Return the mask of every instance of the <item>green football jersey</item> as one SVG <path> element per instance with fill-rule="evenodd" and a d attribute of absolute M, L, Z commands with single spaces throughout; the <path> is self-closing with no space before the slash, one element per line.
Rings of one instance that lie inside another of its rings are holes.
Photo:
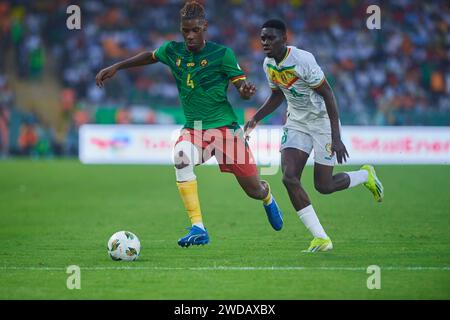
<path fill-rule="evenodd" d="M 186 119 L 185 128 L 194 128 L 194 121 L 202 121 L 202 129 L 208 129 L 231 125 L 237 121 L 237 117 L 232 108 L 227 97 L 227 92 L 229 81 L 235 82 L 241 79 L 245 79 L 245 74 L 240 68 L 233 52 L 230 48 L 211 42 L 207 42 L 204 48 L 199 53 L 194 53 L 187 50 L 184 42 L 169 41 L 165 43 L 154 52 L 154 57 L 159 61 L 169 66 L 176 81 L 182 106 Z"/>

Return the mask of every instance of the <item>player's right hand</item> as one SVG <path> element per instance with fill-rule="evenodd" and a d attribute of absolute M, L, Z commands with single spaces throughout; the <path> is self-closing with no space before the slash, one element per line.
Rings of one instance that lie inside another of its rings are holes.
<path fill-rule="evenodd" d="M 100 88 L 104 87 L 103 86 L 103 81 L 109 78 L 113 78 L 117 71 L 117 68 L 114 66 L 110 66 L 110 67 L 103 69 L 96 75 L 96 85 Z"/>
<path fill-rule="evenodd" d="M 336 155 L 337 160 L 339 164 L 345 163 L 349 157 L 348 151 L 347 150 L 344 144 L 340 138 L 332 138 L 332 144 L 331 149 L 332 153 L 331 156 Z"/>
<path fill-rule="evenodd" d="M 249 136 L 252 130 L 256 127 L 257 123 L 257 121 L 253 118 L 251 118 L 244 126 L 244 136 L 247 141 L 250 137 L 251 136 Z"/>

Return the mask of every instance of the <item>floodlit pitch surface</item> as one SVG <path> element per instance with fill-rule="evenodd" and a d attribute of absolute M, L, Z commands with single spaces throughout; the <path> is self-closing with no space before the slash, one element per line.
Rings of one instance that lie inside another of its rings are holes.
<path fill-rule="evenodd" d="M 200 167 L 196 169 L 204 220 L 212 241 L 208 246 L 184 248 L 177 247 L 176 240 L 185 234 L 189 224 L 176 188 L 174 170 L 169 166 L 84 166 L 73 160 L 49 161 L 8 160 L 0 162 L 0 299 L 450 299 L 450 293 L 450 187 L 450 168 L 446 166 L 378 166 L 377 171 L 385 186 L 386 196 L 384 204 L 377 204 L 364 186 L 326 196 L 318 194 L 313 188 L 311 167 L 306 168 L 302 182 L 309 192 L 322 223 L 334 242 L 334 250 L 326 253 L 307 254 L 300 252 L 307 247 L 311 237 L 296 215 L 278 175 L 266 177 L 284 213 L 285 226 L 281 232 L 271 229 L 260 202 L 247 198 L 231 174 L 221 174 L 217 167 Z M 115 262 L 107 256 L 106 244 L 109 237 L 118 230 L 130 230 L 139 236 L 142 246 L 140 260 L 133 262 Z M 69 290 L 66 286 L 67 276 L 66 267 L 77 264 L 81 269 L 81 289 Z M 368 290 L 367 285 L 367 266 L 378 265 L 381 269 L 381 289 Z M 339 167 L 337 171 L 351 170 L 357 167 Z"/>

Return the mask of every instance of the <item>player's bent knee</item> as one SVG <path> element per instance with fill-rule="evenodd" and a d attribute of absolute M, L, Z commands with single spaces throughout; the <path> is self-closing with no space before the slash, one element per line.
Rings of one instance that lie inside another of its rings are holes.
<path fill-rule="evenodd" d="M 182 151 L 181 153 L 180 151 L 179 156 L 177 156 L 177 158 L 179 161 L 179 163 L 175 163 L 175 165 L 174 165 L 176 169 L 182 169 L 189 166 L 189 160 L 184 158 L 186 157 L 185 156 Z"/>
<path fill-rule="evenodd" d="M 178 182 L 185 181 L 192 181 L 196 179 L 194 172 L 194 167 L 199 161 L 199 154 L 197 148 L 191 143 L 187 141 L 182 141 L 177 143 L 174 149 L 174 156 L 173 158 L 176 171 L 176 177 Z"/>
<path fill-rule="evenodd" d="M 199 163 L 199 154 L 198 150 L 191 142 L 187 141 L 181 141 L 175 145 L 173 152 L 173 159 L 175 167 L 180 169 L 189 165 L 195 165 Z"/>
<path fill-rule="evenodd" d="M 315 183 L 315 188 L 319 193 L 324 194 L 330 194 L 334 192 L 334 189 L 332 185 L 327 184 L 323 184 Z"/>

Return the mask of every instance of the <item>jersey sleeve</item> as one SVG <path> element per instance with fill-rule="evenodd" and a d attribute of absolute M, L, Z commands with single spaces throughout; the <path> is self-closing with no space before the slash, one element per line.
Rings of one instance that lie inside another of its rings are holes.
<path fill-rule="evenodd" d="M 268 67 L 266 61 L 264 61 L 263 67 L 269 86 L 272 90 L 278 90 L 279 88 L 279 86 L 273 82 L 269 73 Z"/>
<path fill-rule="evenodd" d="M 234 53 L 233 52 L 230 48 L 227 48 L 224 55 L 223 60 L 223 62 L 222 66 L 224 71 L 227 76 L 233 83 L 240 80 L 245 80 L 246 78 L 245 74 L 242 70 L 238 63 Z"/>
<path fill-rule="evenodd" d="M 312 53 L 307 52 L 307 53 L 297 60 L 300 61 L 297 63 L 296 70 L 302 80 L 306 82 L 310 88 L 316 88 L 320 86 L 325 80 L 325 76 L 321 68 L 317 63 L 315 58 Z"/>
<path fill-rule="evenodd" d="M 153 57 L 157 59 L 158 61 L 163 63 L 164 64 L 169 64 L 169 58 L 167 54 L 167 47 L 171 45 L 172 41 L 168 41 L 168 42 L 163 43 L 160 47 L 153 52 Z"/>

